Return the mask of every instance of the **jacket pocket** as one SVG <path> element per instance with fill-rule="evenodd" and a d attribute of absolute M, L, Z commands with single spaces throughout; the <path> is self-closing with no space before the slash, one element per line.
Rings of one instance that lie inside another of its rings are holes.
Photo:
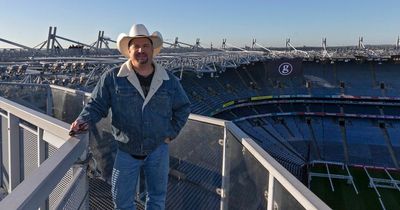
<path fill-rule="evenodd" d="M 150 102 L 150 105 L 151 111 L 161 116 L 166 118 L 170 118 L 172 115 L 171 95 L 167 92 L 169 91 L 159 91 L 161 92 L 157 92 L 152 98 Z"/>
<path fill-rule="evenodd" d="M 117 88 L 116 91 L 116 104 L 113 104 L 116 108 L 113 113 L 114 114 L 121 116 L 132 118 L 132 119 L 138 116 L 140 109 L 137 107 L 140 107 L 141 96 L 137 91 L 135 88 L 131 88 L 125 87 L 123 88 Z"/>

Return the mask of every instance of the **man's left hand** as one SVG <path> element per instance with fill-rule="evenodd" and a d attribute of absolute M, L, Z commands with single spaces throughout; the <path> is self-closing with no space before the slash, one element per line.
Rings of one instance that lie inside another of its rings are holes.
<path fill-rule="evenodd" d="M 171 138 L 167 137 L 164 141 L 167 145 L 168 144 L 172 142 Z"/>

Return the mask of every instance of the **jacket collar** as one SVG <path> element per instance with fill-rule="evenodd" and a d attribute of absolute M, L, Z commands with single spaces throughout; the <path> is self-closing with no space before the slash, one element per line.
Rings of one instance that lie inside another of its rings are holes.
<path fill-rule="evenodd" d="M 161 66 L 155 63 L 153 63 L 155 70 L 153 78 L 151 83 L 149 92 L 145 98 L 144 94 L 139 81 L 134 70 L 130 61 L 131 60 L 128 60 L 124 63 L 123 63 L 117 75 L 117 77 L 127 77 L 128 81 L 135 87 L 140 94 L 144 100 L 142 110 L 144 109 L 145 105 L 149 102 L 151 98 L 163 83 L 163 80 L 169 80 L 169 77 L 165 69 Z"/>
<path fill-rule="evenodd" d="M 128 60 L 122 64 L 118 72 L 117 77 L 128 77 L 131 73 L 135 73 L 132 71 L 134 71 L 131 63 L 130 60 Z M 157 75 L 162 79 L 165 80 L 169 80 L 169 77 L 165 69 L 161 66 L 156 63 L 152 62 L 155 67 L 155 72 L 154 76 L 158 76 Z"/>

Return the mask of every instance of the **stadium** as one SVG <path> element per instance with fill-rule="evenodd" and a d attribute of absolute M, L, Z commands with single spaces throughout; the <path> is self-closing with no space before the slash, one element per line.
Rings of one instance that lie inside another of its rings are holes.
<path fill-rule="evenodd" d="M 172 43 L 164 42 L 164 49 L 156 60 L 179 78 L 192 103 L 190 120 L 171 147 L 167 209 L 398 209 L 400 205 L 400 81 L 400 57 L 399 38 L 395 45 L 375 46 L 365 45 L 361 36 L 356 46 L 340 47 L 328 47 L 325 37 L 320 48 L 295 48 L 287 38 L 285 48 L 267 48 L 254 41 L 252 47 L 238 48 L 223 39 L 221 48 L 204 48 L 198 39 L 194 45 L 176 40 Z M 0 71 L 1 157 L 2 167 L 0 171 L 3 199 L 0 203 L 0 209 L 112 209 L 110 190 L 110 173 L 116 146 L 107 123 L 109 118 L 100 121 L 88 135 L 68 137 L 68 128 L 89 98 L 94 86 L 103 72 L 124 62 L 118 51 L 107 46 L 112 40 L 104 36 L 104 31 L 99 31 L 97 40 L 92 44 L 86 44 L 56 34 L 56 28 L 49 27 L 48 39 L 32 48 L 4 39 L 0 39 L 21 49 L 0 50 Z M 137 188 L 137 206 L 142 209 L 144 204 L 143 182 Z M 75 44 L 66 49 L 61 46 L 60 40 Z"/>

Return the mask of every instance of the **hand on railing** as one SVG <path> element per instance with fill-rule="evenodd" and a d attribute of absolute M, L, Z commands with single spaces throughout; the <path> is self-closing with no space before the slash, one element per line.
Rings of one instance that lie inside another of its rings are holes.
<path fill-rule="evenodd" d="M 168 144 L 172 142 L 171 138 L 167 137 L 164 141 L 167 145 Z"/>
<path fill-rule="evenodd" d="M 78 119 L 76 120 L 71 124 L 69 134 L 71 136 L 75 136 L 76 134 L 80 134 L 86 132 L 88 130 L 89 126 L 89 124 L 88 123 L 83 121 L 83 120 Z"/>

